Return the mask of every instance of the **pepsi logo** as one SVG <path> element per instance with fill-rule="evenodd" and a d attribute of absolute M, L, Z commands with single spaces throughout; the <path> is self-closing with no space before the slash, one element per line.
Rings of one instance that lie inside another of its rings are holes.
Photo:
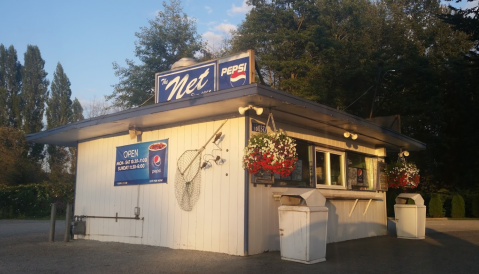
<path fill-rule="evenodd" d="M 243 86 L 246 82 L 246 78 L 247 63 L 242 63 L 242 64 L 225 67 L 221 69 L 221 73 L 220 77 L 223 77 L 226 73 L 226 75 L 230 76 L 230 83 L 232 87 Z"/>
<path fill-rule="evenodd" d="M 155 155 L 153 159 L 153 162 L 155 166 L 159 167 L 161 164 L 161 158 L 157 155 Z"/>
<path fill-rule="evenodd" d="M 240 72 L 236 71 L 231 75 L 230 79 L 230 83 L 232 87 L 244 85 L 244 84 L 246 80 L 246 74 L 244 71 Z"/>
<path fill-rule="evenodd" d="M 357 175 L 360 176 L 362 176 L 363 171 L 361 170 L 363 169 L 358 169 L 357 171 Z"/>

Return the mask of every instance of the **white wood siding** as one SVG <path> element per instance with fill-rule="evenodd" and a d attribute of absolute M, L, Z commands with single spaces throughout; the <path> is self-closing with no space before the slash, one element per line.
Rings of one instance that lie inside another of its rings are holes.
<path fill-rule="evenodd" d="M 210 168 L 201 170 L 201 185 L 200 196 L 192 211 L 188 212 L 182 210 L 177 204 L 174 186 L 177 160 L 185 150 L 200 149 L 222 123 L 224 120 L 213 121 L 144 132 L 142 136 L 142 142 L 169 139 L 168 158 L 168 183 L 133 186 L 114 186 L 114 170 L 116 154 L 116 147 L 136 143 L 136 139 L 131 140 L 128 135 L 101 139 L 78 144 L 78 163 L 75 204 L 75 215 L 106 216 L 134 217 L 134 208 L 138 205 L 141 209 L 140 219 L 144 216 L 144 220 L 122 220 L 95 218 L 87 218 L 87 236 L 77 238 L 163 246 L 178 249 L 188 249 L 218 252 L 234 255 L 244 255 L 244 174 L 241 164 L 245 139 L 245 117 L 240 117 L 228 120 L 221 130 L 224 138 L 220 146 L 223 151 L 215 150 L 215 155 L 219 155 L 226 161 L 221 165 L 214 165 Z M 202 155 L 209 153 L 218 148 L 209 143 Z"/>
<path fill-rule="evenodd" d="M 365 215 L 363 216 L 368 200 L 359 200 L 350 218 L 349 213 L 354 204 L 355 200 L 336 200 L 328 199 L 326 205 L 329 209 L 328 218 L 328 243 L 360 238 L 383 235 L 387 234 L 387 222 L 385 193 L 382 193 L 383 199 L 372 201 Z M 283 193 L 288 188 L 272 187 L 266 187 L 263 185 L 257 185 L 249 184 L 249 254 L 251 255 L 280 249 L 279 232 L 278 209 L 280 202 L 274 200 L 273 193 Z M 310 141 L 329 147 L 343 150 L 354 151 L 367 154 L 376 155 L 384 150 L 379 150 L 372 146 L 358 142 L 336 136 L 329 136 L 326 134 L 313 131 L 308 129 L 300 128 L 276 122 L 276 127 L 286 132 L 288 136 Z M 343 193 L 347 190 L 335 190 L 335 192 Z M 266 123 L 266 119 L 255 119 Z"/>

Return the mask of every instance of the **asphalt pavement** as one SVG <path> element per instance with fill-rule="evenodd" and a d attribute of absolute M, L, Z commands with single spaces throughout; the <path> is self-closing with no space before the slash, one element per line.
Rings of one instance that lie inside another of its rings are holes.
<path fill-rule="evenodd" d="M 67 243 L 63 242 L 64 221 L 58 221 L 56 227 L 55 242 L 48 242 L 49 221 L 7 220 L 0 220 L 0 273 L 246 273 L 250 274 L 261 273 L 433 273 L 477 273 L 479 266 L 479 220 L 427 220 L 426 225 L 426 240 L 414 240 L 398 239 L 395 235 L 395 223 L 389 220 L 389 235 L 328 244 L 325 262 L 309 265 L 281 260 L 279 251 L 243 257 L 207 252 L 183 250 L 177 250 L 161 247 L 83 240 L 75 240 Z"/>

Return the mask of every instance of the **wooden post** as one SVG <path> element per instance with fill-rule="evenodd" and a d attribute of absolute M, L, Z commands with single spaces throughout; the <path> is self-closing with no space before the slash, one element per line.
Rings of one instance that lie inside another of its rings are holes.
<path fill-rule="evenodd" d="M 69 242 L 70 240 L 70 235 L 71 219 L 72 211 L 71 204 L 69 203 L 67 203 L 66 211 L 65 226 L 65 233 L 64 240 L 65 242 Z"/>
<path fill-rule="evenodd" d="M 56 215 L 56 203 L 52 203 L 51 206 L 51 222 L 50 231 L 49 240 L 50 242 L 54 242 L 55 227 Z"/>

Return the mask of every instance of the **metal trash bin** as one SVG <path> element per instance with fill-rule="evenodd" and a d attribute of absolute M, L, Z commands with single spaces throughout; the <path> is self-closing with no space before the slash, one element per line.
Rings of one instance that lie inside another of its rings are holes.
<path fill-rule="evenodd" d="M 426 212 L 426 207 L 424 204 L 424 200 L 420 194 L 414 193 L 402 193 L 395 198 L 396 203 L 394 206 L 396 226 L 397 237 L 407 239 L 425 239 Z M 414 200 L 415 204 L 407 204 L 408 199 Z"/>
<path fill-rule="evenodd" d="M 326 199 L 317 189 L 289 189 L 283 193 L 280 199 L 281 205 L 278 209 L 281 259 L 308 264 L 326 261 L 327 224 L 328 220 L 328 209 L 325 205 Z"/>

